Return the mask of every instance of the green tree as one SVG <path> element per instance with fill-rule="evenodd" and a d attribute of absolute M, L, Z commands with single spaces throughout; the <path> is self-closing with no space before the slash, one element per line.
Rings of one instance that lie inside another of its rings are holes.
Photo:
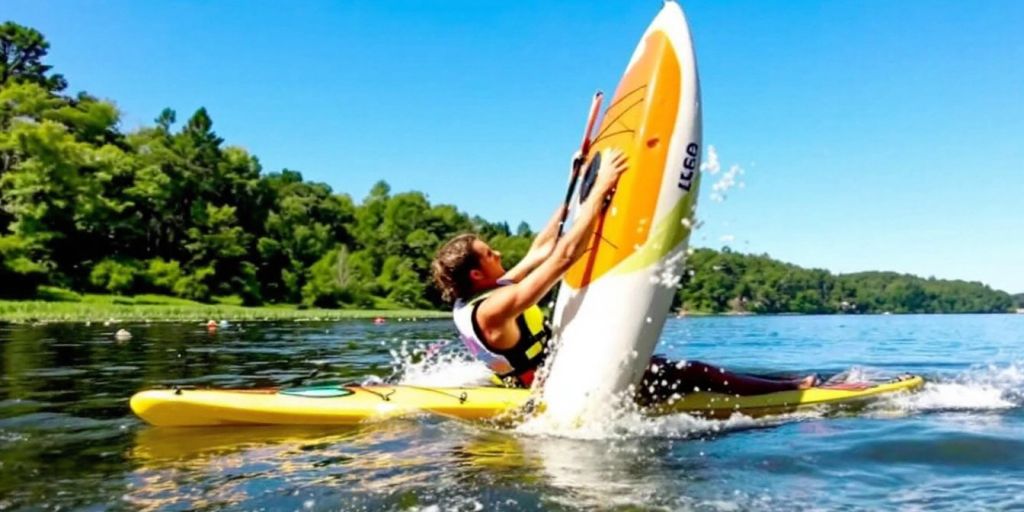
<path fill-rule="evenodd" d="M 518 226 L 516 230 L 516 237 L 533 238 L 535 235 L 527 222 L 523 221 Z"/>
<path fill-rule="evenodd" d="M 196 219 L 196 225 L 188 230 L 189 241 L 185 246 L 193 256 L 188 268 L 196 270 L 194 276 L 199 279 L 204 288 L 217 295 L 228 295 L 234 293 L 241 293 L 246 303 L 259 303 L 261 299 L 258 292 L 258 288 L 253 286 L 256 279 L 256 267 L 244 259 L 248 254 L 248 246 L 251 236 L 243 231 L 237 224 L 236 207 L 227 205 L 218 206 L 211 204 L 206 204 L 205 212 Z M 199 297 L 205 299 L 210 297 Z"/>
<path fill-rule="evenodd" d="M 774 260 L 765 255 L 745 255 L 726 250 L 719 252 L 708 249 L 697 249 L 687 262 L 687 268 L 676 304 L 690 311 L 717 313 L 748 311 L 760 313 L 876 313 L 887 312 L 907 313 L 1006 312 L 1013 304 L 1008 294 L 994 290 L 980 283 L 931 279 L 888 272 L 866 272 L 853 274 L 835 275 L 821 269 L 807 269 Z"/>
<path fill-rule="evenodd" d="M 60 91 L 66 87 L 66 82 L 60 74 L 49 74 L 51 66 L 42 63 L 49 50 L 49 44 L 39 31 L 8 21 L 0 25 L 0 86 L 5 85 L 9 82 L 30 82 L 38 84 L 52 91 Z"/>
<path fill-rule="evenodd" d="M 348 305 L 367 307 L 375 305 L 363 285 L 370 277 L 358 253 L 351 255 L 344 246 L 338 246 L 328 252 L 310 268 L 310 278 L 302 288 L 302 303 L 310 306 L 327 307 L 338 307 Z"/>
<path fill-rule="evenodd" d="M 100 290 L 118 294 L 126 294 L 136 289 L 136 281 L 140 275 L 140 270 L 138 262 L 132 261 L 121 261 L 114 259 L 105 259 L 93 267 L 89 277 L 90 283 Z"/>
<path fill-rule="evenodd" d="M 33 295 L 37 287 L 45 281 L 46 275 L 46 267 L 32 260 L 29 255 L 30 251 L 25 241 L 16 235 L 0 236 L 0 284 L 0 297 L 25 297 Z"/>
<path fill-rule="evenodd" d="M 272 173 L 262 180 L 266 195 L 269 199 L 269 210 L 262 228 L 263 236 L 258 239 L 257 247 L 260 269 L 259 274 L 267 299 L 297 302 L 302 299 L 302 291 L 307 279 L 306 270 L 339 244 L 352 245 L 353 241 L 350 231 L 355 215 L 355 208 L 348 195 L 334 194 L 326 184 L 302 182 L 302 176 L 298 172 L 286 170 L 281 173 Z"/>
<path fill-rule="evenodd" d="M 87 144 L 77 142 L 64 126 L 51 121 L 38 122 L 26 120 L 15 122 L 10 129 L 0 135 L 0 152 L 14 156 L 15 164 L 0 176 L 0 194 L 3 198 L 3 207 L 9 218 L 7 229 L 22 240 L 27 257 L 55 273 L 53 277 L 59 281 L 73 265 L 82 246 L 76 208 L 79 198 L 92 198 L 91 182 L 82 170 L 94 162 L 95 150 Z"/>
<path fill-rule="evenodd" d="M 143 277 L 149 290 L 161 293 L 173 293 L 175 285 L 182 277 L 182 273 L 180 263 L 176 261 L 168 261 L 161 258 L 155 258 L 148 261 L 145 269 L 143 273 Z"/>

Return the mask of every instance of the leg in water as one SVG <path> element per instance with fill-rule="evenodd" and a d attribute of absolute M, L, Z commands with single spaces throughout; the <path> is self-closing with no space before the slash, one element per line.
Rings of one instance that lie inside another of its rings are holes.
<path fill-rule="evenodd" d="M 653 356 L 651 363 L 641 382 L 640 403 L 651 403 L 665 400 L 674 394 L 684 394 L 697 391 L 705 391 L 735 395 L 757 395 L 790 390 L 807 389 L 817 384 L 819 378 L 815 375 L 792 379 L 775 379 L 731 372 L 721 368 L 698 361 L 672 361 L 660 356 Z"/>

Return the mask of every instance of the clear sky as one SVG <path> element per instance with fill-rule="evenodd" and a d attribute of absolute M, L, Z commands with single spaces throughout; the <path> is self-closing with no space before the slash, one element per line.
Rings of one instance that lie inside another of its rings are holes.
<path fill-rule="evenodd" d="M 163 107 L 175 108 L 181 121 L 202 105 L 209 109 L 219 135 L 259 156 L 267 172 L 287 167 L 361 200 L 375 180 L 386 179 L 394 191 L 415 190 L 493 221 L 541 223 L 563 196 L 569 157 L 578 141 L 591 94 L 596 88 L 612 93 L 636 42 L 661 5 L 659 0 L 602 2 L 360 1 L 285 2 L 115 1 L 93 2 L 2 0 L 0 16 L 41 30 L 52 44 L 49 62 L 69 79 L 71 91 L 85 90 L 118 103 L 126 131 L 152 121 Z M 1024 2 L 1013 0 L 703 1 L 684 2 L 697 49 L 704 102 L 704 143 L 715 148 L 722 171 L 705 175 L 699 215 L 705 222 L 693 239 L 697 245 L 766 253 L 789 262 L 836 271 L 887 270 L 980 281 L 1013 293 L 1024 291 Z M 718 203 L 711 193 L 735 165 L 735 184 Z"/>

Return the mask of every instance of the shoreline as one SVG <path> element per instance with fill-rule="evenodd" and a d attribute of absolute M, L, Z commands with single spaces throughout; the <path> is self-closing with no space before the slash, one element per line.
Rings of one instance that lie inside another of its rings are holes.
<path fill-rule="evenodd" d="M 135 322 L 152 323 L 227 321 L 289 321 L 304 322 L 348 320 L 383 319 L 417 320 L 451 318 L 451 312 L 440 310 L 410 309 L 345 309 L 301 308 L 295 305 L 244 306 L 233 304 L 207 304 L 161 296 L 126 297 L 103 295 L 91 295 L 80 301 L 40 300 L 0 300 L 0 324 L 67 323 Z M 797 313 L 792 312 L 776 313 L 675 311 L 669 313 L 669 318 L 796 316 L 852 316 L 982 314 L 989 315 L 1022 313 L 1018 311 L 975 313 Z"/>
<path fill-rule="evenodd" d="M 247 306 L 220 304 L 205 304 L 183 301 L 171 304 L 135 303 L 116 303 L 111 296 L 108 301 L 73 302 L 34 300 L 0 300 L 0 323 L 22 324 L 67 322 L 72 323 L 108 322 L 113 323 L 136 322 L 154 323 L 173 322 L 201 322 L 226 320 L 230 322 L 249 321 L 319 321 L 373 319 L 405 319 L 414 320 L 450 317 L 450 313 L 445 311 L 410 309 L 329 309 L 317 308 L 301 309 L 295 305 Z"/>

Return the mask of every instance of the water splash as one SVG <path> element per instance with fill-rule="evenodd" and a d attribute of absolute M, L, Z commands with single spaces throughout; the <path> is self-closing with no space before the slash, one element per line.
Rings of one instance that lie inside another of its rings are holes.
<path fill-rule="evenodd" d="M 834 414 L 837 410 L 823 409 L 755 419 L 738 413 L 725 420 L 708 419 L 682 414 L 650 416 L 634 403 L 630 391 L 608 402 L 597 420 L 588 415 L 588 421 L 571 424 L 561 423 L 548 415 L 540 414 L 529 417 L 513 427 L 513 432 L 526 436 L 583 440 L 617 440 L 641 438 L 687 439 L 718 435 L 739 430 L 770 427 L 792 422 L 818 419 Z M 1000 411 L 1024 406 L 1024 360 L 1012 363 L 978 366 L 953 377 L 928 377 L 925 385 L 920 391 L 881 397 L 856 414 L 878 417 L 903 416 L 936 412 Z M 477 386 L 490 384 L 491 375 L 487 367 L 474 359 L 456 343 L 402 342 L 401 348 L 392 351 L 398 383 L 427 386 Z M 888 371 L 864 366 L 854 366 L 827 379 L 829 384 L 886 381 L 894 376 Z"/>
<path fill-rule="evenodd" d="M 716 147 L 710 144 L 709 143 L 705 160 L 699 167 L 702 172 L 706 172 L 711 175 L 716 175 L 721 169 L 720 163 Z"/>
<path fill-rule="evenodd" d="M 739 186 L 742 188 L 744 184 L 738 178 L 745 173 L 744 169 L 737 164 L 733 164 L 722 176 L 721 178 L 712 185 L 711 199 L 716 202 L 723 202 L 727 196 L 727 192 L 733 188 Z"/>
<path fill-rule="evenodd" d="M 563 438 L 579 440 L 622 440 L 642 438 L 681 439 L 703 438 L 736 431 L 769 427 L 797 421 L 803 421 L 824 417 L 824 411 L 808 411 L 758 418 L 753 418 L 738 412 L 726 419 L 707 419 L 683 413 L 663 416 L 652 416 L 635 406 L 625 406 L 600 421 L 588 421 L 573 425 L 568 425 L 551 421 L 550 417 L 542 414 L 528 418 L 513 429 L 518 434 L 551 438 Z"/>
<path fill-rule="evenodd" d="M 998 411 L 1024 406 L 1024 362 L 1015 362 L 1002 366 L 994 364 L 975 367 L 949 380 L 938 380 L 927 382 L 922 390 L 916 393 L 891 397 L 876 404 L 875 410 L 896 410 L 903 413 L 937 412 L 944 411 Z"/>
<path fill-rule="evenodd" d="M 737 164 L 732 164 L 712 186 L 712 191 L 710 198 L 716 202 L 722 202 L 726 199 L 728 191 L 735 187 L 741 188 L 745 188 L 745 183 L 738 178 L 745 174 L 745 169 Z M 717 150 L 714 145 L 708 145 L 705 161 L 700 165 L 700 170 L 708 175 L 715 176 L 721 172 L 722 168 Z"/>
<path fill-rule="evenodd" d="M 894 377 L 890 373 L 863 366 L 855 365 L 844 371 L 838 373 L 830 377 L 826 380 L 826 384 L 832 385 L 839 384 L 866 383 L 867 382 L 884 382 Z"/>
<path fill-rule="evenodd" d="M 568 426 L 551 423 L 542 415 L 530 418 L 515 428 L 516 432 L 524 435 L 595 440 L 611 440 L 643 437 L 666 438 L 690 438 L 721 434 L 741 430 L 770 427 L 797 421 L 820 419 L 836 413 L 851 414 L 848 410 L 827 408 L 753 419 L 738 412 L 726 420 L 705 419 L 684 414 L 655 417 L 646 414 L 635 406 L 629 405 L 608 416 L 605 420 Z M 874 417 L 904 416 L 925 413 L 955 411 L 999 411 L 1024 406 L 1024 361 L 1009 364 L 980 366 L 949 379 L 938 377 L 930 378 L 920 391 L 881 397 L 859 413 Z M 854 366 L 828 379 L 829 384 L 887 381 L 894 376 L 890 372 L 863 366 Z"/>
<path fill-rule="evenodd" d="M 491 372 L 485 365 L 471 356 L 458 343 L 442 340 L 434 343 L 404 341 L 399 349 L 391 351 L 393 371 L 398 384 L 442 387 L 483 386 L 491 384 Z"/>

